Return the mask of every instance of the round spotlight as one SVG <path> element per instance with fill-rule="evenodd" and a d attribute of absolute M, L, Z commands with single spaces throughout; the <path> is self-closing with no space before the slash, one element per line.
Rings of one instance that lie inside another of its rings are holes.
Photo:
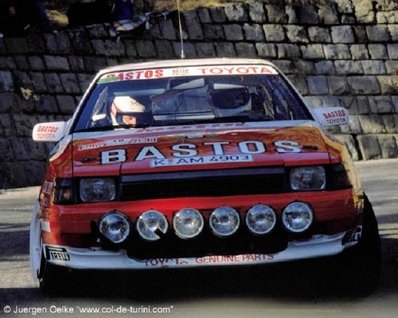
<path fill-rule="evenodd" d="M 282 216 L 282 221 L 286 229 L 294 233 L 299 233 L 303 232 L 309 228 L 313 222 L 313 214 L 312 210 L 308 204 L 301 202 L 293 202 L 286 207 L 283 211 Z"/>
<path fill-rule="evenodd" d="M 246 215 L 246 224 L 251 232 L 254 234 L 261 235 L 266 234 L 272 231 L 276 224 L 276 215 L 273 209 L 266 205 L 258 204 L 249 209 Z"/>
<path fill-rule="evenodd" d="M 200 212 L 194 209 L 188 208 L 184 208 L 175 214 L 173 221 L 173 226 L 177 236 L 183 239 L 187 239 L 195 237 L 200 234 L 202 230 L 204 225 L 204 221 L 202 216 Z"/>
<path fill-rule="evenodd" d="M 99 231 L 105 238 L 112 242 L 116 244 L 121 243 L 126 240 L 130 233 L 130 223 L 128 218 L 122 214 L 118 212 L 109 212 L 101 217 L 98 225 Z"/>
<path fill-rule="evenodd" d="M 159 235 L 161 233 L 165 234 L 168 229 L 168 223 L 166 217 L 161 213 L 155 210 L 150 210 L 143 213 L 138 219 L 136 224 L 136 228 L 141 237 L 146 240 L 151 241 L 155 241 L 161 238 Z"/>
<path fill-rule="evenodd" d="M 214 210 L 211 214 L 209 220 L 209 224 L 214 234 L 221 237 L 225 237 L 229 236 L 233 234 L 238 230 L 240 223 L 239 213 L 234 209 L 225 205 Z"/>

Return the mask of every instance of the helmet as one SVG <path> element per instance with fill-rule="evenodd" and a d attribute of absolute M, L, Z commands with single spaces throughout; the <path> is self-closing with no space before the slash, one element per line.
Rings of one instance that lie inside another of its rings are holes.
<path fill-rule="evenodd" d="M 133 126 L 137 126 L 137 117 L 145 111 L 145 106 L 140 103 L 134 99 L 128 96 L 116 96 L 113 100 L 110 111 L 110 115 L 112 122 L 112 124 L 116 125 L 123 124 L 128 124 Z"/>
<path fill-rule="evenodd" d="M 246 113 L 251 110 L 251 100 L 249 90 L 245 87 L 239 86 L 232 88 L 226 88 L 212 89 L 209 93 L 211 101 L 213 105 L 213 111 L 216 117 L 221 117 L 238 116 Z"/>

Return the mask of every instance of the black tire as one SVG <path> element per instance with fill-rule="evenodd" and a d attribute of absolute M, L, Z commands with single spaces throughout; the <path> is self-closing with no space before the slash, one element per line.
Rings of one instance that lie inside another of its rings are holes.
<path fill-rule="evenodd" d="M 43 255 L 42 257 L 40 269 L 40 273 L 38 278 L 39 282 L 39 286 L 42 292 L 46 294 L 63 294 L 69 292 L 70 280 L 71 276 L 65 268 L 58 266 L 53 265 L 47 262 Z"/>
<path fill-rule="evenodd" d="M 376 218 L 371 203 L 365 195 L 365 202 L 363 214 L 362 235 L 358 244 L 353 247 L 349 248 L 336 258 L 336 267 L 337 271 L 334 278 L 338 291 L 347 296 L 357 296 L 364 297 L 370 295 L 377 287 L 380 274 L 381 262 L 381 247 L 380 240 Z"/>

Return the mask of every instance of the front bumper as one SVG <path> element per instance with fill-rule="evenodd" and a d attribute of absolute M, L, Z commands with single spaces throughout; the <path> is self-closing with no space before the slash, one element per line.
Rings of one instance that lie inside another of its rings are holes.
<path fill-rule="evenodd" d="M 355 245 L 359 240 L 361 232 L 361 226 L 356 229 L 334 235 L 321 235 L 313 236 L 310 240 L 289 242 L 287 249 L 277 253 L 271 254 L 260 254 L 222 255 L 216 255 L 200 257 L 178 258 L 156 258 L 141 260 L 128 257 L 126 250 L 112 251 L 108 251 L 98 248 L 79 248 L 63 246 L 48 245 L 44 245 L 45 254 L 48 261 L 55 265 L 62 266 L 74 269 L 97 270 L 113 269 L 128 270 L 158 269 L 165 268 L 181 268 L 215 266 L 230 266 L 255 265 L 275 263 L 330 256 L 341 253 L 346 248 Z"/>

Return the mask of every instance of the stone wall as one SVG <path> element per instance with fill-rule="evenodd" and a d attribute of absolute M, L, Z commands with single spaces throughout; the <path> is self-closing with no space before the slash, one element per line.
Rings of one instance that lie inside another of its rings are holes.
<path fill-rule="evenodd" d="M 393 0 L 264 0 L 228 5 L 224 8 L 202 8 L 183 13 L 185 52 L 187 58 L 220 56 L 259 57 L 270 60 L 289 76 L 311 106 L 343 106 L 350 110 L 351 116 L 351 126 L 335 130 L 336 136 L 344 140 L 355 160 L 398 157 L 398 2 Z M 180 54 L 177 13 L 172 13 L 168 18 L 152 26 L 150 30 L 141 29 L 115 37 L 110 36 L 110 25 L 96 25 L 62 31 L 57 36 L 52 34 L 33 34 L 25 37 L 5 38 L 0 46 L 0 187 L 25 186 L 39 183 L 51 145 L 31 142 L 31 128 L 38 122 L 66 119 L 70 115 L 95 72 L 104 67 L 121 63 L 147 60 L 175 58 Z"/>

